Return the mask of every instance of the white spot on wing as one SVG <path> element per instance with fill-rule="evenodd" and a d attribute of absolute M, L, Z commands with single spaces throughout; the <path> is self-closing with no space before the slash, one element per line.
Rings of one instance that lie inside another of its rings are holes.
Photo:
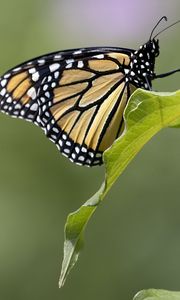
<path fill-rule="evenodd" d="M 83 147 L 82 146 L 81 151 L 85 153 L 86 151 L 87 153 L 87 148 Z"/>
<path fill-rule="evenodd" d="M 76 146 L 75 149 L 76 153 L 79 153 L 80 151 L 79 147 Z"/>
<path fill-rule="evenodd" d="M 47 100 L 43 97 L 40 97 L 40 99 L 43 103 L 44 102 Z"/>
<path fill-rule="evenodd" d="M 21 67 L 18 67 L 12 70 L 15 72 L 22 70 L 21 69 Z"/>
<path fill-rule="evenodd" d="M 64 134 L 63 133 L 62 137 L 65 141 L 67 138 L 68 137 Z"/>
<path fill-rule="evenodd" d="M 39 104 L 35 103 L 31 106 L 31 110 L 33 111 L 37 111 L 38 107 L 38 105 Z"/>
<path fill-rule="evenodd" d="M 59 130 L 55 127 L 53 127 L 52 130 L 57 133 L 59 133 Z"/>
<path fill-rule="evenodd" d="M 34 87 L 32 87 L 28 90 L 27 95 L 34 100 L 36 97 L 36 91 Z"/>
<path fill-rule="evenodd" d="M 12 102 L 12 98 L 10 97 L 8 97 L 6 101 L 7 103 L 11 103 Z"/>
<path fill-rule="evenodd" d="M 4 96 L 6 94 L 6 90 L 7 89 L 3 88 L 0 93 L 1 96 Z"/>
<path fill-rule="evenodd" d="M 82 68 L 84 65 L 83 61 L 79 61 L 78 64 L 78 68 Z"/>
<path fill-rule="evenodd" d="M 55 76 L 56 80 L 59 76 L 59 72 L 57 70 L 54 74 L 54 78 Z"/>
<path fill-rule="evenodd" d="M 92 57 L 95 57 L 93 58 L 103 59 L 104 57 L 104 55 L 103 54 L 99 54 Z"/>
<path fill-rule="evenodd" d="M 46 83 L 43 87 L 43 89 L 45 92 L 48 88 L 48 85 Z"/>
<path fill-rule="evenodd" d="M 91 164 L 91 160 L 87 159 L 86 162 L 87 164 Z"/>
<path fill-rule="evenodd" d="M 51 86 L 53 89 L 56 85 L 56 83 L 54 82 L 52 82 Z"/>
<path fill-rule="evenodd" d="M 71 142 L 70 141 L 66 141 L 66 145 L 69 146 L 71 146 Z"/>
<path fill-rule="evenodd" d="M 66 148 L 68 149 L 64 149 L 64 152 L 68 154 L 70 153 L 70 149 Z"/>
<path fill-rule="evenodd" d="M 12 75 L 9 73 L 7 74 L 6 75 L 5 73 L 4 78 L 8 78 Z"/>
<path fill-rule="evenodd" d="M 25 113 L 25 111 L 23 110 L 19 113 L 23 116 Z M 30 116 L 30 115 L 29 114 L 29 116 Z"/>
<path fill-rule="evenodd" d="M 75 50 L 73 54 L 81 54 L 83 52 L 81 50 L 77 50 L 76 52 Z"/>
<path fill-rule="evenodd" d="M 40 65 L 45 64 L 46 60 L 45 62 L 45 59 L 42 59 L 38 60 L 38 62 Z"/>
<path fill-rule="evenodd" d="M 45 95 L 47 98 L 50 98 L 50 93 L 48 92 L 46 92 Z"/>
<path fill-rule="evenodd" d="M 83 161 L 85 160 L 85 157 L 84 156 L 80 156 L 79 155 L 78 160 Z"/>
<path fill-rule="evenodd" d="M 50 64 L 49 68 L 51 72 L 53 72 L 59 69 L 60 65 L 61 64 L 55 63 L 51 65 Z"/>
<path fill-rule="evenodd" d="M 21 106 L 18 102 L 15 106 L 15 109 L 21 109 Z"/>
<path fill-rule="evenodd" d="M 66 62 L 67 64 L 75 62 L 74 61 L 74 59 L 67 59 Z"/>
<path fill-rule="evenodd" d="M 76 154 L 74 153 L 72 153 L 72 158 L 75 159 L 76 158 Z"/>
<path fill-rule="evenodd" d="M 66 69 L 71 68 L 72 67 L 72 63 L 68 63 L 66 67 Z"/>
<path fill-rule="evenodd" d="M 37 81 L 39 80 L 39 72 L 35 72 L 34 74 L 33 72 L 32 79 L 32 80 L 36 82 Z"/>
<path fill-rule="evenodd" d="M 63 141 L 61 140 L 59 140 L 59 144 L 62 148 L 63 145 Z"/>
<path fill-rule="evenodd" d="M 31 68 L 30 70 L 29 68 L 29 73 L 32 74 L 36 72 L 36 69 L 35 68 Z"/>
<path fill-rule="evenodd" d="M 45 111 L 46 109 L 46 105 L 43 105 L 42 110 Z"/>
<path fill-rule="evenodd" d="M 94 153 L 93 152 L 89 152 L 89 157 L 90 155 L 93 159 L 94 156 Z"/>
<path fill-rule="evenodd" d="M 1 81 L 1 86 L 4 87 L 6 85 L 7 81 L 8 80 L 4 79 Z"/>
<path fill-rule="evenodd" d="M 56 55 L 55 54 L 54 59 L 61 59 L 62 57 L 62 55 L 58 54 L 60 55 Z"/>

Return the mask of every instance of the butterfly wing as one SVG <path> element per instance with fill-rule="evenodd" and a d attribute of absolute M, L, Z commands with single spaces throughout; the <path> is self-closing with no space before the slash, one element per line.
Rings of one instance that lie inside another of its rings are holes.
<path fill-rule="evenodd" d="M 52 75 L 52 80 L 46 76 L 39 92 L 39 97 L 40 119 L 42 120 L 47 136 L 56 144 L 60 151 L 72 161 L 81 164 L 90 166 L 95 165 L 102 164 L 102 154 L 114 141 L 119 135 L 122 129 L 123 123 L 123 112 L 130 94 L 130 87 L 125 81 L 124 68 L 128 68 L 130 60 L 129 54 L 111 52 L 109 53 L 92 55 L 88 57 L 66 61 L 66 65 L 62 68 L 60 72 L 54 71 L 54 75 Z M 56 81 L 54 77 L 57 72 Z"/>
<path fill-rule="evenodd" d="M 57 146 L 62 153 L 76 163 L 90 166 L 102 163 L 102 154 L 113 142 L 119 135 L 123 127 L 123 112 L 131 91 L 131 86 L 125 82 L 125 69 L 129 68 L 130 56 L 133 50 L 114 48 L 87 48 L 83 49 L 78 49 L 62 52 L 58 52 L 43 56 L 19 66 L 4 75 L 0 80 L 0 109 L 5 112 L 13 116 L 30 120 L 44 128 L 46 134 Z"/>

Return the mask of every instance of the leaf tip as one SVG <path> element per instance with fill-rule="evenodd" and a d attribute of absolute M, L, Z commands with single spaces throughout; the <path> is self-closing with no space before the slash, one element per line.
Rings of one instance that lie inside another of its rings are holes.
<path fill-rule="evenodd" d="M 63 287 L 65 282 L 64 276 L 61 274 L 58 284 L 59 289 Z"/>

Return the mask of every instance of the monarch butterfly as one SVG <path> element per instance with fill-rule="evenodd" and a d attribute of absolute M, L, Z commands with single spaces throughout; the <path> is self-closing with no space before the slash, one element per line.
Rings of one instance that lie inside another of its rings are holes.
<path fill-rule="evenodd" d="M 153 37 L 154 31 L 162 20 L 168 20 L 164 15 L 154 27 L 151 33 L 149 40 L 137 50 L 114 47 L 83 48 L 51 53 L 26 62 L 12 69 L 3 75 L 0 79 L 0 110 L 14 117 L 22 118 L 31 121 L 41 127 L 49 139 L 55 143 L 60 151 L 72 161 L 80 165 L 93 166 L 102 164 L 102 154 L 122 133 L 124 128 L 123 113 L 130 95 L 139 87 L 147 90 L 151 90 L 151 82 L 153 79 L 160 78 L 170 75 L 180 70 L 175 70 L 164 74 L 156 75 L 154 71 L 155 59 L 159 54 L 159 45 L 157 37 L 161 32 L 174 25 L 180 21 L 178 21 L 162 30 Z"/>

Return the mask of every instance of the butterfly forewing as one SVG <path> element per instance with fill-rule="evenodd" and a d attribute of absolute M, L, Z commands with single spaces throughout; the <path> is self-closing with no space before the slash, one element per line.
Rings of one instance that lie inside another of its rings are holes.
<path fill-rule="evenodd" d="M 102 153 L 110 146 L 120 133 L 123 127 L 123 112 L 128 99 L 128 91 L 129 87 L 125 81 L 125 69 L 129 68 L 131 51 L 123 49 L 121 53 L 119 48 L 87 48 L 83 49 L 76 49 L 72 51 L 58 52 L 43 56 L 23 64 L 5 74 L 0 80 L 0 107 L 2 111 L 14 116 L 30 120 L 39 125 L 45 130 L 46 134 L 57 146 L 61 152 L 75 162 L 80 164 L 92 166 L 102 163 Z"/>
<path fill-rule="evenodd" d="M 52 82 L 48 82 L 48 78 L 46 78 L 41 86 L 39 93 L 39 97 L 40 119 L 43 120 L 43 125 L 46 129 L 47 136 L 56 143 L 61 152 L 77 163 L 87 165 L 94 165 L 102 163 L 102 154 L 113 142 L 118 134 L 124 108 L 127 101 L 126 90 L 126 84 L 124 78 L 123 68 L 129 65 L 129 57 L 127 54 L 107 53 L 84 58 L 80 60 L 68 61 L 66 65 L 60 72 L 52 90 Z M 105 138 L 107 129 L 108 131 L 108 139 Z M 108 124 L 111 124 L 111 129 L 108 130 Z"/>

